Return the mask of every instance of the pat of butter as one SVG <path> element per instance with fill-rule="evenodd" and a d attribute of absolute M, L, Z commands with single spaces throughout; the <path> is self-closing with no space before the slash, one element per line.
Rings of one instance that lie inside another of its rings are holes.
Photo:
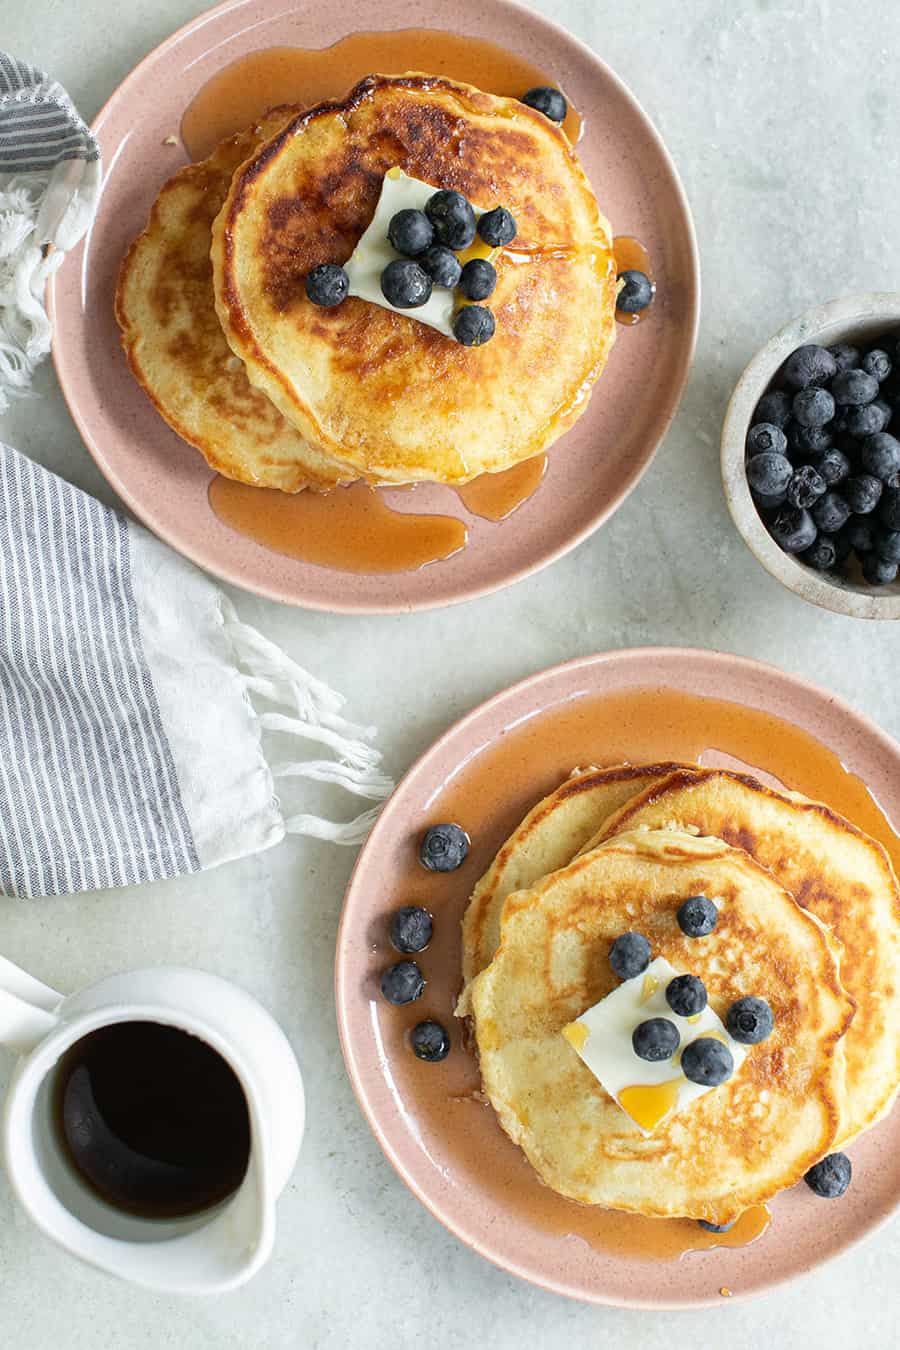
<path fill-rule="evenodd" d="M 661 1122 L 714 1089 L 690 1082 L 680 1069 L 680 1055 L 685 1046 L 700 1037 L 715 1037 L 728 1046 L 734 1061 L 734 1070 L 737 1074 L 746 1057 L 746 1048 L 730 1038 L 721 1020 L 708 1004 L 700 1014 L 686 1019 L 672 1012 L 664 995 L 670 980 L 679 974 L 664 957 L 655 958 L 643 975 L 623 982 L 606 997 L 561 1030 L 564 1037 L 605 1089 L 645 1135 L 650 1135 Z M 682 1038 L 679 1049 L 672 1058 L 655 1064 L 638 1058 L 632 1046 L 632 1033 L 638 1024 L 653 1017 L 664 1017 L 675 1023 Z"/>
<path fill-rule="evenodd" d="M 438 189 L 406 174 L 395 166 L 384 177 L 380 198 L 371 222 L 359 241 L 345 268 L 349 281 L 349 294 L 425 324 L 454 340 L 452 322 L 459 305 L 456 291 L 435 287 L 427 304 L 413 309 L 399 309 L 388 302 L 381 289 L 381 274 L 387 265 L 399 257 L 388 239 L 388 228 L 393 215 L 404 209 L 423 210 L 428 200 Z M 470 248 L 457 254 L 461 265 L 475 257 L 491 259 L 501 250 L 488 246 L 477 237 Z M 476 221 L 485 211 L 473 203 Z"/>

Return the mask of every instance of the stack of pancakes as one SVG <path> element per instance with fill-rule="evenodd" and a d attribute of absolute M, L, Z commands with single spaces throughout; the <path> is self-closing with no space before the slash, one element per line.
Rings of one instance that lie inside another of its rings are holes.
<path fill-rule="evenodd" d="M 573 150 L 560 128 L 517 100 L 493 96 L 443 78 L 369 76 L 338 103 L 272 110 L 255 125 L 222 143 L 206 161 L 184 167 L 161 190 L 146 226 L 123 262 L 115 306 L 130 367 L 166 421 L 224 476 L 292 492 L 364 479 L 379 485 L 427 480 L 461 485 L 482 473 L 501 471 L 546 449 L 582 413 L 613 342 L 616 282 L 611 233 Z M 492 303 L 498 332 L 484 348 L 466 348 L 409 316 L 352 297 L 331 311 L 314 306 L 305 295 L 305 277 L 317 264 L 346 262 L 372 219 L 386 172 L 395 166 L 437 188 L 455 188 L 485 210 L 502 203 L 516 218 L 519 234 L 495 261 L 499 279 Z"/>
<path fill-rule="evenodd" d="M 485 1091 L 505 1129 L 549 1186 L 573 1200 L 660 1217 L 688 1216 L 723 1225 L 796 1181 L 820 1158 L 843 1146 L 887 1114 L 900 1084 L 900 889 L 884 848 L 823 804 L 772 790 L 740 773 L 672 764 L 580 771 L 532 810 L 501 850 L 473 894 L 463 922 L 464 987 L 457 1013 L 472 1020 Z M 712 1009 L 723 1018 L 731 1003 L 750 994 L 767 999 L 774 1013 L 774 1033 L 751 1050 L 734 1078 L 668 1118 L 646 1137 L 603 1089 L 560 1031 L 619 984 L 607 960 L 612 941 L 629 929 L 645 934 L 655 955 L 704 980 Z M 714 933 L 698 941 L 686 937 L 675 920 L 679 904 L 695 893 L 713 898 L 720 913 Z"/>

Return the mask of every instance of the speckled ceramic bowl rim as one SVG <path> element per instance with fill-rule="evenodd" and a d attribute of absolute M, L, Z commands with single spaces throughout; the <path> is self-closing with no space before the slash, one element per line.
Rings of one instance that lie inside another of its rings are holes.
<path fill-rule="evenodd" d="M 721 465 L 725 497 L 734 522 L 753 555 L 769 573 L 801 598 L 833 612 L 864 619 L 900 619 L 900 592 L 886 594 L 833 583 L 782 551 L 770 536 L 758 514 L 747 483 L 745 468 L 746 437 L 756 405 L 787 356 L 801 344 L 815 342 L 824 330 L 841 327 L 849 337 L 857 325 L 884 318 L 885 324 L 900 324 L 900 293 L 877 292 L 831 300 L 791 321 L 756 353 L 739 379 L 727 409 L 721 437 Z"/>
<path fill-rule="evenodd" d="M 491 6 L 507 14 L 510 26 L 525 20 L 535 29 L 570 43 L 604 72 L 604 76 L 642 120 L 666 170 L 682 222 L 691 265 L 688 337 L 670 385 L 668 403 L 656 424 L 653 443 L 624 476 L 619 487 L 579 530 L 500 577 L 483 584 L 473 581 L 446 598 L 433 599 L 426 595 L 413 601 L 402 599 L 402 586 L 398 586 L 398 598 L 375 603 L 347 598 L 323 600 L 313 597 L 299 597 L 285 586 L 248 579 L 242 567 L 209 562 L 201 539 L 185 538 L 157 518 L 153 505 L 132 494 L 127 480 L 113 467 L 91 431 L 87 417 L 82 416 L 77 399 L 69 394 L 70 383 L 65 348 L 54 342 L 52 352 L 56 374 L 71 415 L 90 454 L 109 483 L 135 515 L 169 545 L 222 580 L 269 599 L 329 613 L 359 614 L 416 612 L 471 600 L 503 589 L 545 568 L 581 544 L 615 512 L 647 472 L 677 413 L 694 355 L 699 330 L 701 286 L 697 239 L 690 206 L 675 163 L 657 129 L 635 95 L 591 47 L 559 24 L 515 0 L 489 0 Z M 252 0 L 226 0 L 186 22 L 143 57 L 109 96 L 91 125 L 97 134 L 113 108 L 149 66 L 161 59 L 194 31 L 232 10 L 238 10 Z M 49 279 L 47 294 L 48 312 L 55 329 L 55 276 Z"/>
<path fill-rule="evenodd" d="M 584 688 L 584 676 L 599 668 L 623 664 L 641 668 L 625 687 L 664 686 L 667 665 L 700 661 L 721 671 L 722 696 L 727 698 L 728 677 L 737 672 L 785 687 L 798 701 L 824 701 L 844 725 L 854 727 L 900 766 L 900 745 L 872 720 L 820 686 L 765 662 L 729 653 L 701 649 L 651 646 L 596 653 L 543 669 L 493 695 L 456 721 L 412 764 L 395 789 L 359 855 L 346 890 L 336 942 L 334 985 L 337 1022 L 343 1056 L 354 1094 L 374 1136 L 395 1171 L 431 1214 L 465 1245 L 500 1268 L 552 1292 L 594 1304 L 652 1310 L 678 1310 L 726 1305 L 721 1295 L 704 1295 L 676 1302 L 636 1292 L 625 1300 L 586 1292 L 552 1277 L 544 1277 L 492 1251 L 490 1245 L 456 1221 L 449 1205 L 438 1202 L 416 1180 L 407 1166 L 402 1145 L 395 1147 L 372 1105 L 365 1083 L 367 1069 L 356 1062 L 354 1041 L 352 1000 L 347 992 L 352 986 L 352 973 L 345 959 L 345 931 L 351 919 L 350 909 L 357 890 L 363 889 L 370 858 L 395 829 L 404 829 L 405 798 L 409 788 L 447 757 L 456 765 L 497 736 L 503 727 L 503 708 L 524 694 L 537 695 L 544 684 L 571 677 L 573 688 Z M 829 1252 L 827 1260 L 833 1259 L 887 1223 L 900 1206 L 900 1192 L 892 1202 L 869 1216 L 859 1229 Z M 823 1264 L 813 1257 L 798 1271 L 777 1275 L 746 1291 L 735 1290 L 727 1304 L 754 1298 Z M 482 723 L 490 726 L 486 740 Z"/>

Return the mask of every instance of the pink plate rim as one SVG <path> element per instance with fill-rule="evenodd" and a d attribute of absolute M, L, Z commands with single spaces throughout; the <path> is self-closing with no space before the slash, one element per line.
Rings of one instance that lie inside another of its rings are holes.
<path fill-rule="evenodd" d="M 635 488 L 649 468 L 678 411 L 695 352 L 699 329 L 701 282 L 697 238 L 690 207 L 678 170 L 659 132 L 634 94 L 590 46 L 568 30 L 517 0 L 483 0 L 485 4 L 506 14 L 511 25 L 521 22 L 555 40 L 568 42 L 597 67 L 604 78 L 642 121 L 670 181 L 690 260 L 691 282 L 684 318 L 686 339 L 646 451 L 622 477 L 619 487 L 592 513 L 589 520 L 566 537 L 490 580 L 461 582 L 447 594 L 404 599 L 401 573 L 396 595 L 390 598 L 355 598 L 352 594 L 323 597 L 300 593 L 294 584 L 250 576 L 244 564 L 210 559 L 203 540 L 169 525 L 150 502 L 133 493 L 127 477 L 111 464 L 81 408 L 75 380 L 71 374 L 64 345 L 53 343 L 52 354 L 57 377 L 70 413 L 87 448 L 106 479 L 138 519 L 182 555 L 222 580 L 266 598 L 316 611 L 349 614 L 385 614 L 417 612 L 456 604 L 497 592 L 543 569 L 570 552 L 602 526 Z M 92 123 L 92 131 L 99 133 L 109 115 L 149 66 L 165 58 L 171 50 L 212 21 L 253 4 L 257 0 L 225 0 L 182 25 L 142 58 L 109 96 Z M 48 283 L 47 302 L 52 325 L 56 327 L 56 273 Z"/>
<path fill-rule="evenodd" d="M 738 672 L 748 679 L 755 676 L 765 682 L 766 692 L 777 687 L 828 708 L 843 727 L 857 730 L 900 768 L 900 744 L 869 717 L 826 689 L 796 674 L 787 673 L 770 663 L 718 650 L 668 646 L 645 646 L 599 652 L 547 667 L 499 691 L 459 718 L 418 757 L 401 779 L 358 856 L 345 893 L 336 942 L 334 985 L 338 1032 L 347 1072 L 358 1104 L 381 1149 L 402 1180 L 432 1215 L 465 1245 L 500 1268 L 542 1288 L 586 1303 L 646 1310 L 672 1310 L 723 1306 L 722 1296 L 698 1295 L 674 1300 L 636 1293 L 623 1299 L 557 1279 L 491 1250 L 489 1241 L 479 1239 L 464 1223 L 457 1222 L 449 1206 L 435 1201 L 411 1173 L 371 1104 L 357 1058 L 352 1008 L 354 998 L 351 973 L 346 955 L 348 929 L 355 919 L 357 896 L 365 893 L 365 876 L 371 855 L 377 854 L 398 824 L 402 830 L 406 795 L 449 751 L 455 764 L 463 761 L 474 744 L 483 747 L 499 733 L 493 729 L 486 740 L 477 731 L 482 722 L 492 725 L 495 715 L 524 695 L 536 693 L 546 684 L 570 677 L 574 687 L 581 676 L 613 665 L 636 666 L 635 677 L 624 682 L 624 687 L 663 686 L 667 667 L 699 662 L 729 675 Z M 836 1257 L 887 1223 L 900 1206 L 899 1192 L 889 1203 L 870 1213 L 850 1236 L 837 1242 L 825 1258 L 804 1260 L 800 1268 L 765 1278 L 750 1287 L 733 1291 L 728 1303 L 752 1299 Z"/>

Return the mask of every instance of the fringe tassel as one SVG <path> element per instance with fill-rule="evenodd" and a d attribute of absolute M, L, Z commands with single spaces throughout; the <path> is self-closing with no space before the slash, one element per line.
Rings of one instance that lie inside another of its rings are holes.
<path fill-rule="evenodd" d="M 72 160 L 59 164 L 51 174 L 32 174 L 9 178 L 0 188 L 0 413 L 7 411 L 11 398 L 27 396 L 35 369 L 51 349 L 51 327 L 42 299 L 47 281 L 63 262 L 66 250 L 79 240 L 93 217 L 99 195 L 101 171 L 99 161 Z M 44 246 L 50 242 L 55 246 L 48 253 Z"/>
<path fill-rule="evenodd" d="M 352 795 L 381 803 L 393 790 L 393 780 L 378 769 L 382 755 L 372 744 L 377 728 L 351 723 L 340 715 L 346 700 L 295 662 L 274 643 L 238 619 L 232 608 L 223 606 L 224 625 L 244 674 L 246 692 L 289 710 L 257 713 L 260 729 L 294 736 L 329 748 L 336 758 L 291 761 L 274 768 L 273 777 L 279 780 L 300 778 L 339 786 Z M 333 822 L 305 812 L 285 819 L 285 831 L 290 834 L 301 834 L 352 847 L 363 842 L 381 810 L 377 806 L 346 822 Z"/>

